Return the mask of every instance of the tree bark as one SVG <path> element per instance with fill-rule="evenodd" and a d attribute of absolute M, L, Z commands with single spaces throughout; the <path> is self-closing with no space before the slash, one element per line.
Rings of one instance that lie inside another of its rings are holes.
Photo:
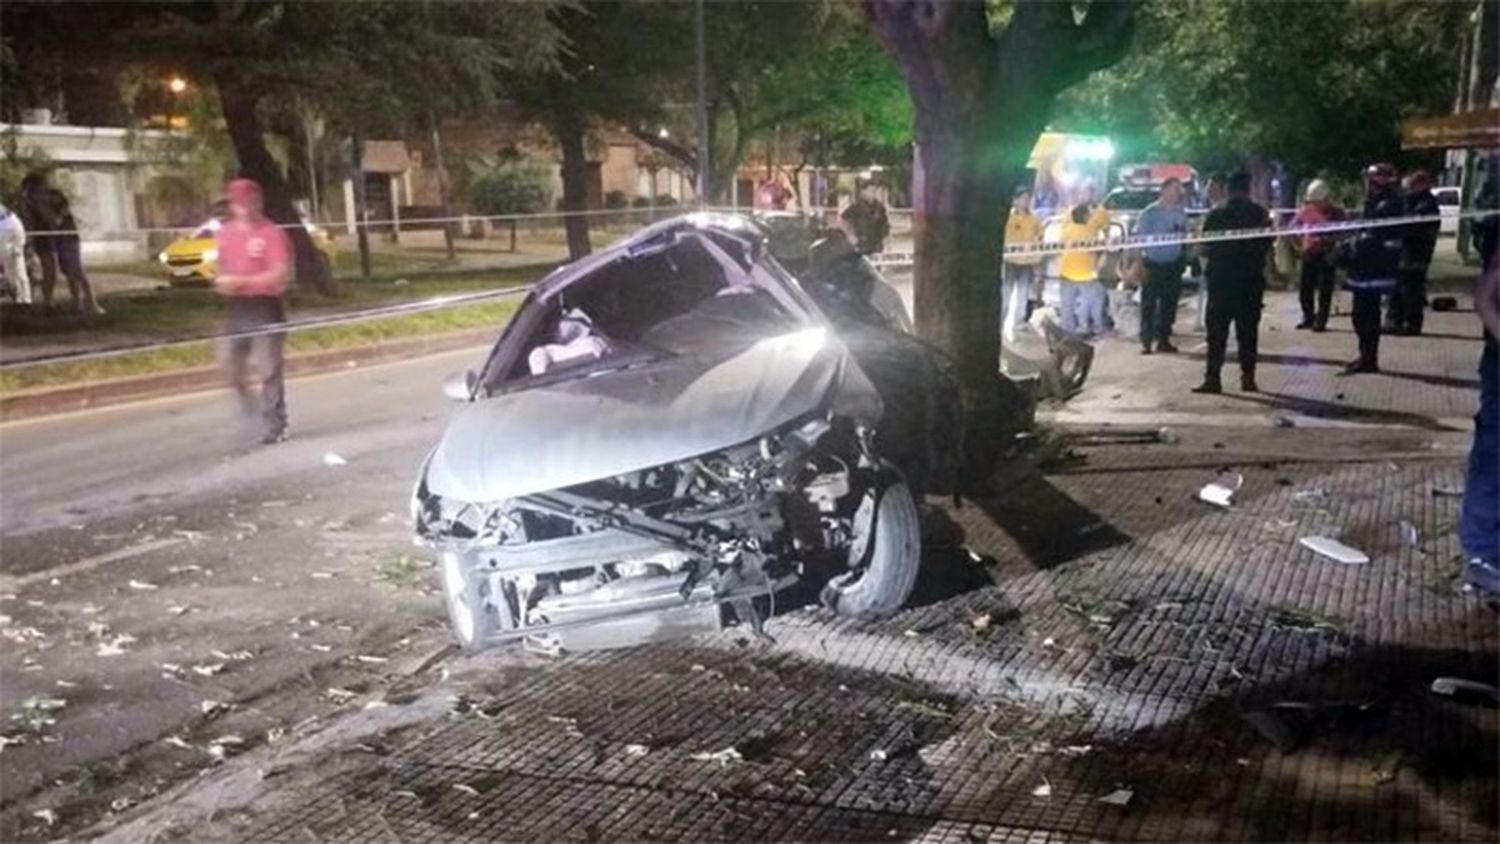
<path fill-rule="evenodd" d="M 1136 5 L 1132 1 L 1090 3 L 1083 21 L 1075 20 L 1072 3 L 1038 0 L 1018 1 L 1003 32 L 992 36 L 987 4 L 957 0 L 864 0 L 865 17 L 901 69 L 914 105 L 915 156 L 912 195 L 915 259 L 915 320 L 918 333 L 953 358 L 963 391 L 966 420 L 966 467 L 970 489 L 982 487 L 999 452 L 1001 433 L 1016 427 L 1012 397 L 999 374 L 1000 343 L 998 306 L 999 252 L 1009 196 L 1022 177 L 1029 153 L 1057 93 L 1121 57 L 1127 47 Z"/>
<path fill-rule="evenodd" d="M 589 218 L 580 212 L 587 210 L 587 165 L 583 121 L 576 111 L 565 105 L 559 105 L 555 107 L 553 127 L 561 153 L 561 175 L 563 187 L 562 208 L 566 215 L 565 226 L 570 259 L 576 260 L 591 253 Z"/>
<path fill-rule="evenodd" d="M 263 193 L 264 211 L 269 219 L 285 228 L 293 247 L 295 262 L 295 283 L 302 289 L 325 295 L 337 295 L 337 288 L 326 257 L 313 243 L 294 206 L 290 189 L 279 167 L 265 146 L 260 119 L 256 111 L 258 97 L 230 73 L 220 73 L 215 80 L 228 131 L 235 149 L 241 175 L 259 183 Z"/>

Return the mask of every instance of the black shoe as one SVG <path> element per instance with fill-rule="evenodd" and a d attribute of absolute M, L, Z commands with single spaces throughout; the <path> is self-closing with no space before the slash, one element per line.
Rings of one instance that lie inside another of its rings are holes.
<path fill-rule="evenodd" d="M 1141 355 L 1150 355 L 1154 353 L 1154 351 L 1150 345 L 1144 345 L 1141 349 Z"/>
<path fill-rule="evenodd" d="M 1193 389 L 1190 391 L 1197 394 L 1222 394 L 1222 385 L 1218 382 L 1210 381 L 1206 381 Z"/>
<path fill-rule="evenodd" d="M 1313 328 L 1314 324 L 1312 320 L 1308 319 L 1305 319 L 1299 323 L 1295 327 L 1296 330 L 1305 330 Z"/>
<path fill-rule="evenodd" d="M 1241 391 L 1249 393 L 1254 393 L 1259 392 L 1258 386 L 1253 375 L 1246 374 L 1241 377 Z"/>
<path fill-rule="evenodd" d="M 261 445 L 271 445 L 285 441 L 287 438 L 287 434 L 285 430 L 269 432 L 262 436 L 258 443 Z"/>
<path fill-rule="evenodd" d="M 1179 352 L 1178 348 L 1169 341 L 1164 340 L 1157 343 L 1157 351 L 1161 353 L 1166 353 L 1170 354 Z"/>
<path fill-rule="evenodd" d="M 1316 322 L 1311 329 L 1314 333 L 1323 333 L 1327 331 L 1326 322 Z"/>
<path fill-rule="evenodd" d="M 1359 359 L 1352 362 L 1346 366 L 1345 372 L 1349 374 L 1353 374 L 1376 373 L 1380 371 L 1377 363 L 1363 359 Z"/>

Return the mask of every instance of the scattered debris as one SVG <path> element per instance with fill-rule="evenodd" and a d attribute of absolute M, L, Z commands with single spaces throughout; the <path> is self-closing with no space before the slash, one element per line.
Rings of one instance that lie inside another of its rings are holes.
<path fill-rule="evenodd" d="M 240 748 L 245 744 L 245 740 L 240 736 L 233 734 L 228 734 L 212 739 L 206 750 L 214 759 L 222 761 L 231 752 L 230 748 Z"/>
<path fill-rule="evenodd" d="M 133 799 L 126 797 L 120 797 L 111 801 L 110 806 L 111 812 L 118 813 L 126 810 L 136 803 Z"/>
<path fill-rule="evenodd" d="M 157 585 L 149 582 L 133 579 L 128 582 L 129 589 L 140 591 L 152 591 L 159 588 Z"/>
<path fill-rule="evenodd" d="M 1314 733 L 1356 720 L 1366 715 L 1375 705 L 1370 702 L 1354 703 L 1335 701 L 1314 702 L 1282 701 L 1270 705 L 1244 711 L 1241 716 L 1264 738 L 1271 742 L 1284 753 L 1293 750 Z"/>
<path fill-rule="evenodd" d="M 1118 788 L 1113 791 L 1099 798 L 1097 802 L 1122 807 L 1128 806 L 1133 797 L 1133 789 L 1127 788 Z"/>
<path fill-rule="evenodd" d="M 973 617 L 970 621 L 969 628 L 976 633 L 984 633 L 990 630 L 993 624 L 993 618 L 992 614 L 988 612 L 984 612 Z"/>
<path fill-rule="evenodd" d="M 1298 543 L 1315 553 L 1345 565 L 1362 565 L 1370 563 L 1370 556 L 1331 537 L 1314 536 L 1301 538 Z"/>
<path fill-rule="evenodd" d="M 3 753 L 6 747 L 13 745 L 22 745 L 26 744 L 26 737 L 20 734 L 10 735 L 0 734 L 0 753 Z"/>
<path fill-rule="evenodd" d="M 1044 778 L 1043 783 L 1032 790 L 1031 794 L 1035 797 L 1046 798 L 1050 797 L 1052 793 L 1052 787 L 1048 781 Z"/>
<path fill-rule="evenodd" d="M 371 664 L 383 664 L 389 662 L 389 658 L 375 655 L 359 654 L 354 657 L 355 661 Z"/>
<path fill-rule="evenodd" d="M 456 790 L 460 791 L 471 796 L 479 796 L 480 794 L 478 789 L 465 783 L 455 783 L 451 786 Z"/>
<path fill-rule="evenodd" d="M 210 652 L 212 656 L 217 659 L 229 662 L 248 661 L 254 657 L 254 652 L 247 650 L 241 650 L 233 652 L 227 652 L 216 649 Z"/>
<path fill-rule="evenodd" d="M 325 465 L 330 467 L 347 465 L 347 460 L 335 452 L 326 452 L 323 456 L 322 460 Z"/>
<path fill-rule="evenodd" d="M 325 692 L 326 696 L 335 702 L 341 704 L 357 697 L 357 693 L 353 691 L 339 687 L 330 687 Z"/>
<path fill-rule="evenodd" d="M 174 616 L 181 616 L 189 612 L 191 608 L 186 605 L 172 605 L 167 608 L 168 613 Z"/>
<path fill-rule="evenodd" d="M 1472 700 L 1486 702 L 1490 706 L 1500 706 L 1500 688 L 1482 682 L 1453 677 L 1439 677 L 1434 680 L 1430 687 L 1431 693 L 1454 699 L 1461 702 Z"/>
<path fill-rule="evenodd" d="M 1399 525 L 1403 543 L 1407 546 L 1413 548 L 1420 548 L 1420 532 L 1414 523 L 1408 520 L 1402 520 Z"/>
<path fill-rule="evenodd" d="M 1320 502 L 1327 499 L 1327 492 L 1322 488 L 1311 488 L 1313 489 L 1303 490 L 1293 493 L 1293 500 L 1300 503 L 1307 503 Z"/>
<path fill-rule="evenodd" d="M 1431 494 L 1433 497 L 1446 498 L 1462 498 L 1464 490 L 1460 487 L 1442 487 L 1434 485 L 1431 489 Z"/>
<path fill-rule="evenodd" d="M 120 634 L 100 643 L 96 652 L 97 657 L 109 657 L 118 656 L 126 653 L 127 646 L 133 644 L 137 641 L 135 637 L 129 634 Z"/>
<path fill-rule="evenodd" d="M 629 744 L 624 747 L 626 755 L 633 757 L 641 757 L 649 754 L 649 747 L 642 744 Z"/>
<path fill-rule="evenodd" d="M 214 700 L 205 700 L 200 703 L 200 711 L 202 715 L 211 717 L 216 714 L 227 710 L 228 706 L 222 702 Z"/>
<path fill-rule="evenodd" d="M 197 750 L 194 746 L 179 736 L 173 735 L 164 740 L 164 744 L 176 748 L 186 750 Z"/>
<path fill-rule="evenodd" d="M 1230 472 L 1221 474 L 1218 478 L 1200 489 L 1197 496 L 1199 500 L 1212 505 L 1227 509 L 1231 507 L 1233 495 L 1243 486 L 1243 476 L 1237 473 Z"/>
<path fill-rule="evenodd" d="M 195 564 L 189 564 L 185 565 L 169 567 L 168 574 L 180 574 L 204 571 L 201 565 Z"/>
<path fill-rule="evenodd" d="M 886 750 L 877 748 L 872 750 L 869 755 L 869 758 L 874 761 L 886 761 L 888 758 L 888 754 Z"/>
<path fill-rule="evenodd" d="M 1295 428 L 1295 421 L 1289 417 L 1285 416 L 1277 416 L 1275 420 L 1276 427 L 1281 428 Z"/>
<path fill-rule="evenodd" d="M 192 666 L 191 670 L 196 674 L 207 677 L 216 675 L 222 672 L 225 667 L 225 663 L 213 663 L 201 664 Z"/>
<path fill-rule="evenodd" d="M 696 761 L 710 761 L 718 763 L 722 767 L 726 767 L 732 763 L 743 761 L 743 756 L 733 746 L 714 752 L 703 752 L 692 754 L 690 758 Z M 871 756 L 874 758 L 874 751 Z"/>
<path fill-rule="evenodd" d="M 43 809 L 32 812 L 32 816 L 42 820 L 45 824 L 49 828 L 55 825 L 57 821 L 57 815 L 55 811 L 51 809 Z"/>

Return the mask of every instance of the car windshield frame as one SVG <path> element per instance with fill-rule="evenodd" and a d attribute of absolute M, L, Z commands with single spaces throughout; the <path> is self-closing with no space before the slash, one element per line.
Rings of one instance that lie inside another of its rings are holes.
<path fill-rule="evenodd" d="M 1103 204 L 1107 210 L 1116 211 L 1139 211 L 1143 210 L 1160 197 L 1160 191 L 1148 188 L 1121 188 L 1110 192 L 1104 199 Z M 1118 203 L 1121 197 L 1132 197 L 1132 203 L 1127 205 Z M 1135 205 L 1135 201 L 1140 198 L 1145 198 L 1144 202 Z"/>
<path fill-rule="evenodd" d="M 519 392 L 642 365 L 675 356 L 674 352 L 619 340 L 602 331 L 600 335 L 620 349 L 621 353 L 539 374 L 505 377 L 516 370 L 521 357 L 532 351 L 529 341 L 568 289 L 622 263 L 638 261 L 675 248 L 683 248 L 686 240 L 694 239 L 724 266 L 726 275 L 737 272 L 741 283 L 770 298 L 787 317 L 785 334 L 816 326 L 828 327 L 831 323 L 793 276 L 772 257 L 758 233 L 750 236 L 719 226 L 690 226 L 666 231 L 662 238 L 638 237 L 627 240 L 596 256 L 559 269 L 554 276 L 543 280 L 523 302 L 500 335 L 480 372 L 475 397 L 484 398 Z"/>

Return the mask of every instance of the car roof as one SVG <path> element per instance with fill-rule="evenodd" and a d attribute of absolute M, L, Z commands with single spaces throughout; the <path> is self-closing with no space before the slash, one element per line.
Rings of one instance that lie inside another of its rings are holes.
<path fill-rule="evenodd" d="M 746 261 L 758 258 L 764 246 L 764 237 L 752 221 L 741 215 L 716 212 L 692 212 L 649 225 L 604 249 L 555 270 L 536 284 L 535 293 L 539 298 L 549 298 L 575 281 L 619 260 L 636 257 L 667 247 L 676 242 L 677 235 L 684 232 L 716 233 L 722 242 L 742 244 Z"/>

